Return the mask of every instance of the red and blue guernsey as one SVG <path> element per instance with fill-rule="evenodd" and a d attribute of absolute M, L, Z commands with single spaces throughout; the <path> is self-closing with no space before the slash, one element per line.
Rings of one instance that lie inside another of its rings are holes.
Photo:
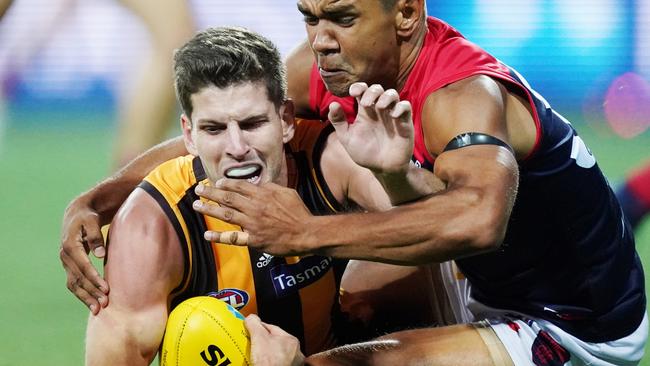
<path fill-rule="evenodd" d="M 603 342 L 621 338 L 635 331 L 645 314 L 645 297 L 643 269 L 635 249 L 633 234 L 623 218 L 620 206 L 591 153 L 566 119 L 557 113 L 518 73 L 466 39 L 448 24 L 430 17 L 424 45 L 400 95 L 401 99 L 411 101 L 414 111 L 415 139 L 414 160 L 427 169 L 433 169 L 434 159 L 427 151 L 422 135 L 421 112 L 427 95 L 447 85 L 474 75 L 483 74 L 498 80 L 512 92 L 521 96 L 530 103 L 537 129 L 536 145 L 530 155 L 519 162 L 520 176 L 519 190 L 503 244 L 498 251 L 460 259 L 457 263 L 472 285 L 472 297 L 489 306 L 518 312 L 548 320 L 584 341 Z M 328 93 L 315 65 L 311 77 L 310 96 L 311 108 L 326 120 L 330 102 L 338 101 L 345 109 L 350 121 L 355 117 L 354 98 L 339 98 Z"/>

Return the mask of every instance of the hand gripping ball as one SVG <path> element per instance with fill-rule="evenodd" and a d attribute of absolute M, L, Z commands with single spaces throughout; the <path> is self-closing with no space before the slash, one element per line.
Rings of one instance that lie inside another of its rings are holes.
<path fill-rule="evenodd" d="M 160 355 L 161 366 L 201 366 L 205 365 L 230 366 L 250 365 L 250 339 L 244 324 L 244 317 L 236 310 L 225 302 L 215 298 L 203 296 L 188 299 L 179 304 L 170 314 L 168 318 Z"/>

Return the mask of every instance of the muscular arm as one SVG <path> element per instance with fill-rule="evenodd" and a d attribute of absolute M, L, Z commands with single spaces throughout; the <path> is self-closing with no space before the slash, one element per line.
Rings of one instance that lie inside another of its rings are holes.
<path fill-rule="evenodd" d="M 86 365 L 149 365 L 155 356 L 163 336 L 168 312 L 169 293 L 178 284 L 182 276 L 182 255 L 179 242 L 173 229 L 167 220 L 162 210 L 148 194 L 138 189 L 132 194 L 118 213 L 111 227 L 110 242 L 105 270 L 106 278 L 111 286 L 111 306 L 102 311 L 97 315 L 90 315 L 87 328 L 86 353 Z"/>
<path fill-rule="evenodd" d="M 96 314 L 100 308 L 107 305 L 106 296 L 109 290 L 105 280 L 101 277 L 88 258 L 87 253 L 92 250 L 98 258 L 104 256 L 104 241 L 100 228 L 110 221 L 119 207 L 142 179 L 159 164 L 167 160 L 187 153 L 182 137 L 178 137 L 154 147 L 130 163 L 115 174 L 73 200 L 66 209 L 63 219 L 60 258 L 66 271 L 67 279 L 67 287 Z"/>
<path fill-rule="evenodd" d="M 513 202 L 517 184 L 517 167 L 513 157 L 505 149 L 488 146 L 476 146 L 463 149 L 455 153 L 442 154 L 437 162 L 436 174 L 448 183 L 448 188 L 423 200 L 394 208 L 391 211 L 319 217 L 311 217 L 304 226 L 310 231 L 302 237 L 309 243 L 303 247 L 305 252 L 317 252 L 340 257 L 375 260 L 391 263 L 418 264 L 443 261 L 494 249 L 500 245 Z"/>
<path fill-rule="evenodd" d="M 311 231 L 302 237 L 309 241 L 305 249 L 334 256 L 377 260 L 395 263 L 422 263 L 447 260 L 495 249 L 502 241 L 515 196 L 518 183 L 518 166 L 512 154 L 504 148 L 490 145 L 467 147 L 443 153 L 437 157 L 434 174 L 446 184 L 445 189 L 421 201 L 395 208 L 387 212 L 311 218 L 306 226 Z M 505 118 L 505 97 L 503 89 L 495 82 L 485 77 L 475 77 L 452 85 L 430 96 L 423 111 L 423 130 L 427 147 L 436 156 L 452 138 L 463 132 L 482 132 L 509 142 Z"/>

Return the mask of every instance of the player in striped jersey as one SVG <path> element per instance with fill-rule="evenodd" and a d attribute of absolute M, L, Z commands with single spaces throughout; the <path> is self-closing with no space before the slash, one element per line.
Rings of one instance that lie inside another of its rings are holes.
<path fill-rule="evenodd" d="M 94 365 L 148 364 L 154 358 L 163 336 L 167 315 L 174 306 L 188 297 L 209 294 L 227 301 L 245 314 L 257 313 L 263 321 L 280 326 L 299 339 L 304 353 L 310 354 L 336 345 L 332 321 L 337 312 L 340 275 L 344 262 L 321 256 L 277 257 L 243 247 L 233 247 L 203 240 L 205 230 L 234 230 L 243 236 L 241 229 L 223 220 L 205 217 L 192 209 L 199 183 L 214 185 L 223 177 L 243 179 L 256 185 L 270 182 L 294 188 L 314 215 L 333 214 L 355 204 L 374 210 L 390 208 L 390 198 L 371 172 L 355 164 L 338 142 L 331 126 L 318 121 L 294 120 L 292 103 L 286 97 L 286 83 L 279 53 L 271 42 L 260 36 L 239 28 L 219 28 L 202 31 L 176 53 L 174 66 L 176 91 L 184 111 L 181 121 L 186 146 L 191 155 L 170 160 L 152 171 L 121 207 L 111 225 L 104 275 L 111 286 L 109 306 L 88 320 L 86 363 Z M 410 200 L 431 192 L 435 186 L 429 173 L 415 167 L 400 186 L 400 196 Z M 410 104 L 399 102 L 396 96 L 387 95 L 386 115 L 377 117 L 377 123 L 410 124 Z M 413 143 L 408 139 L 396 138 L 396 142 Z M 288 217 L 296 213 L 284 212 Z"/>

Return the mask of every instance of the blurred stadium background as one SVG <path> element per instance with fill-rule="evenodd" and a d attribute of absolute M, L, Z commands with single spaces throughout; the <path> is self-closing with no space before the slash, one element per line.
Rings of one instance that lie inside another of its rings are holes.
<path fill-rule="evenodd" d="M 65 289 L 65 277 L 58 258 L 61 215 L 68 201 L 109 173 L 118 98 L 132 67 L 149 47 L 146 34 L 136 18 L 112 0 L 17 0 L 0 22 L 0 244 L 0 279 L 3 283 L 0 298 L 0 365 L 82 365 L 86 309 Z M 611 182 L 618 183 L 632 170 L 650 159 L 650 0 L 474 0 L 428 1 L 429 14 L 448 21 L 468 37 L 520 71 L 541 94 L 571 120 L 595 154 Z M 247 26 L 272 38 L 285 55 L 305 34 L 293 0 L 191 0 L 191 5 L 199 27 L 228 24 Z M 637 246 L 646 266 L 650 270 L 650 220 L 646 220 L 637 233 Z M 650 366 L 650 355 L 643 364 Z"/>

